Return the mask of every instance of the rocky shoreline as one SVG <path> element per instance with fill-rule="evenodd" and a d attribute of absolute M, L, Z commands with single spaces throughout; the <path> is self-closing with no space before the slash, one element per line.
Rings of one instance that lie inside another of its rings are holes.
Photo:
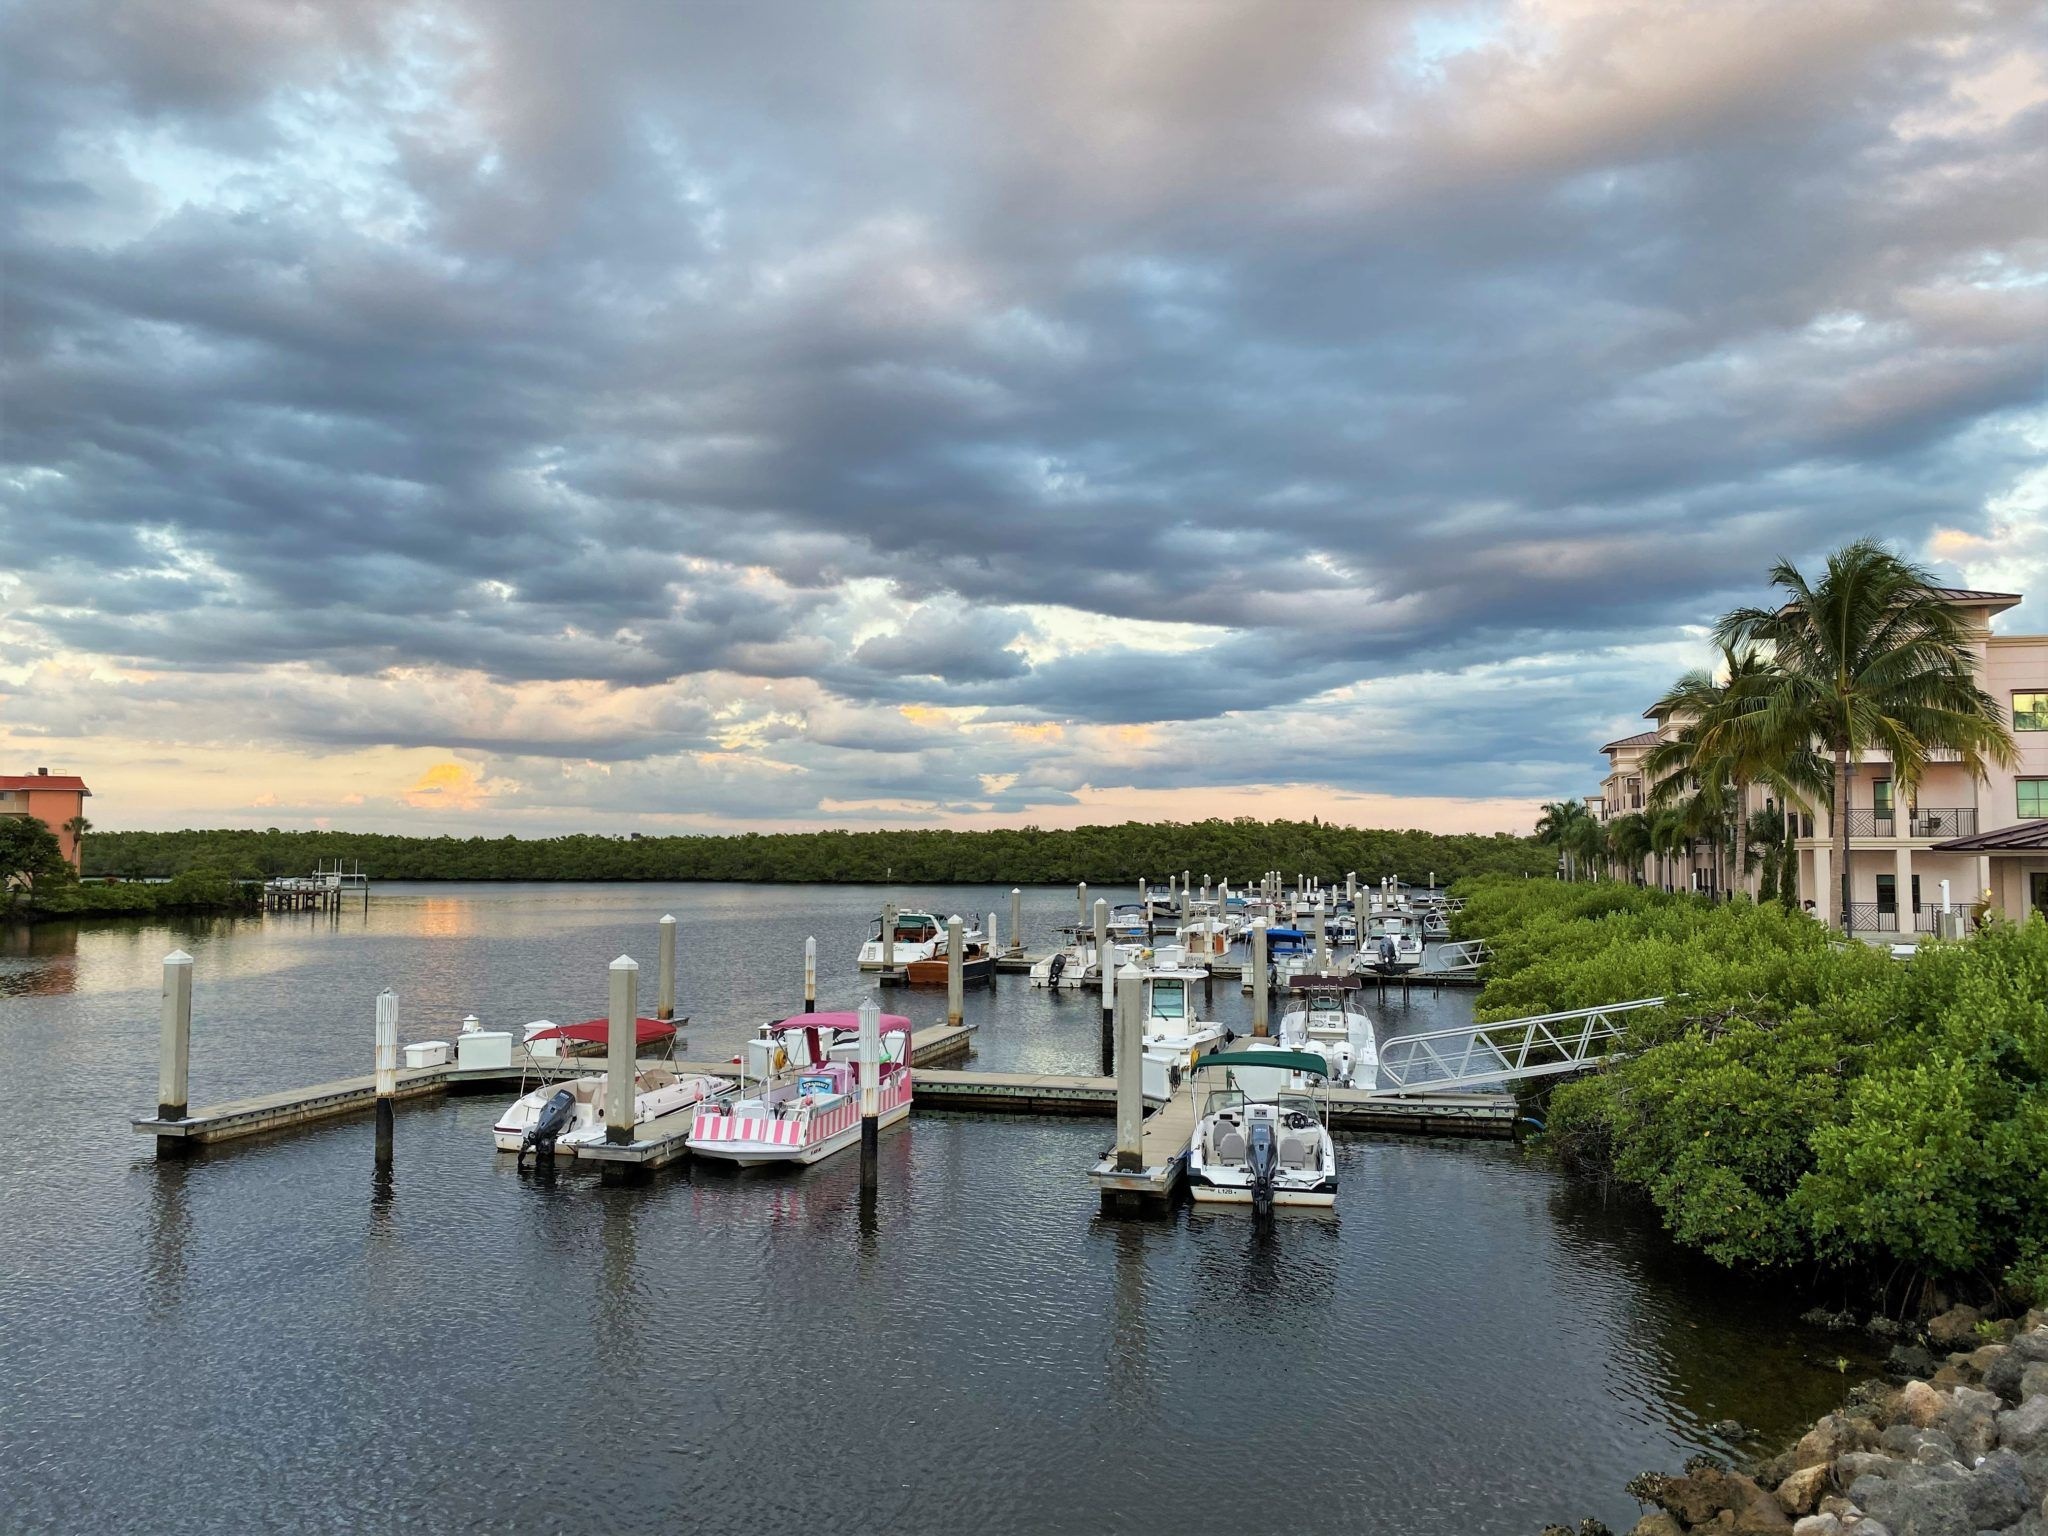
<path fill-rule="evenodd" d="M 2048 1536 L 2048 1313 L 2034 1311 L 2019 1324 L 1984 1329 L 2011 1337 L 1953 1351 L 1928 1380 L 1863 1383 L 1842 1409 L 1818 1421 L 1791 1449 L 1744 1472 L 1704 1456 L 1692 1459 L 1681 1476 L 1645 1472 L 1627 1490 L 1653 1509 L 1634 1526 L 1629 1536 L 1683 1536 L 1690 1531 L 1758 1536 Z M 1945 1316 L 1929 1328 L 1936 1342 L 1965 1343 L 1979 1337 Z M 1588 1520 L 1577 1529 L 1548 1526 L 1543 1536 L 1605 1536 L 1606 1527 Z"/>

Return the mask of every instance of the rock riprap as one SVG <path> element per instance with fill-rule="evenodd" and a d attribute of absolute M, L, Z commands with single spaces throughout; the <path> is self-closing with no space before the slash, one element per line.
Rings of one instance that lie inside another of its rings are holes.
<path fill-rule="evenodd" d="M 1857 1390 L 1848 1406 L 1818 1421 L 1792 1448 L 1749 1473 L 1696 1457 L 1681 1475 L 1646 1473 L 1629 1484 L 1629 1491 L 1651 1508 L 1630 1536 L 1681 1536 L 1694 1531 L 1733 1536 L 2048 1536 L 2048 1322 L 2035 1312 L 2007 1343 L 1981 1343 L 1978 1315 L 1959 1307 L 1929 1330 L 1936 1342 L 1956 1345 L 1930 1380 L 1913 1380 L 1896 1389 L 1875 1382 Z"/>

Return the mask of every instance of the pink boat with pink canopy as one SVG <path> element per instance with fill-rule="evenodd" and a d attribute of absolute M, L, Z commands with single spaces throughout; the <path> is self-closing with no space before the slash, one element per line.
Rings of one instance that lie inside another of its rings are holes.
<path fill-rule="evenodd" d="M 739 1059 L 742 1085 L 734 1100 L 699 1108 L 687 1142 L 692 1155 L 750 1165 L 771 1163 L 810 1164 L 860 1144 L 860 1055 L 858 1014 L 848 1011 L 801 1014 L 766 1026 Z M 885 1127 L 907 1116 L 912 1103 L 911 1022 L 903 1016 L 880 1015 L 881 1062 L 877 1080 L 878 1120 Z"/>

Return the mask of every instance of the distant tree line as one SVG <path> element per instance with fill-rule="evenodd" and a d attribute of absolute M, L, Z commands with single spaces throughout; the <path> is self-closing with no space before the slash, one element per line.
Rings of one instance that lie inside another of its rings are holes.
<path fill-rule="evenodd" d="M 244 878 L 310 873 L 317 862 L 358 861 L 364 873 L 379 880 L 882 882 L 1040 884 L 1085 880 L 1109 885 L 1193 871 L 1195 878 L 1243 880 L 1268 869 L 1375 880 L 1386 874 L 1420 882 L 1434 871 L 1440 881 L 1481 874 L 1537 874 L 1551 871 L 1555 856 L 1528 837 L 1362 829 L 1310 822 L 1217 819 L 1194 823 L 1131 823 L 1070 829 L 824 831 L 718 836 L 499 838 L 424 837 L 331 831 L 213 830 L 95 833 L 84 850 L 87 876 L 135 878 L 170 877 L 194 869 L 219 870 Z"/>

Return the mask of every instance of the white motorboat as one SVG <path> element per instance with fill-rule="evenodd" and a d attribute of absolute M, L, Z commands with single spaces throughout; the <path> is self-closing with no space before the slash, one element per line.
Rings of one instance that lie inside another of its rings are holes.
<path fill-rule="evenodd" d="M 1282 1050 L 1234 1050 L 1207 1055 L 1194 1065 L 1199 1113 L 1190 1141 L 1187 1174 L 1191 1194 L 1196 1202 L 1249 1205 L 1261 1216 L 1278 1206 L 1331 1207 L 1336 1201 L 1337 1173 L 1333 1142 L 1315 1094 L 1303 1085 L 1323 1081 L 1324 1058 L 1310 1052 Z"/>
<path fill-rule="evenodd" d="M 946 923 L 933 913 L 919 911 L 897 913 L 892 944 L 886 952 L 881 935 L 881 919 L 876 919 L 874 935 L 862 946 L 857 964 L 862 971 L 902 970 L 916 962 L 945 959 L 947 946 Z M 974 946 L 983 942 L 979 927 L 968 925 L 963 932 L 963 945 Z"/>
<path fill-rule="evenodd" d="M 1376 1037 L 1372 1020 L 1353 1000 L 1363 981 L 1357 975 L 1305 975 L 1291 980 L 1288 1003 L 1280 1018 L 1277 1033 L 1285 1049 L 1321 1054 L 1327 1066 L 1324 1078 L 1337 1085 L 1366 1088 L 1377 1086 Z"/>
<path fill-rule="evenodd" d="M 1424 943 L 1419 919 L 1390 910 L 1380 918 L 1378 935 L 1361 946 L 1353 962 L 1354 971 L 1385 976 L 1403 975 L 1420 967 L 1424 954 Z"/>
<path fill-rule="evenodd" d="M 1144 971 L 1143 1036 L 1145 1051 L 1171 1057 L 1189 1065 L 1222 1042 L 1226 1031 L 1221 1023 L 1199 1019 L 1193 988 L 1208 982 L 1207 972 L 1177 963 L 1177 956 L 1157 953 Z"/>
<path fill-rule="evenodd" d="M 1200 964 L 1222 957 L 1229 951 L 1234 930 L 1231 921 L 1221 913 L 1213 901 L 1197 901 L 1191 904 L 1189 918 L 1178 928 L 1176 936 L 1182 952 L 1194 963 Z"/>
<path fill-rule="evenodd" d="M 544 1084 L 514 1101 L 497 1119 L 492 1130 L 497 1149 L 523 1154 L 526 1150 L 557 1150 L 575 1155 L 580 1147 L 606 1140 L 605 1098 L 607 1075 L 600 1073 L 563 1083 Z M 647 1140 L 688 1127 L 700 1104 L 731 1092 L 734 1081 L 717 1075 L 680 1073 L 665 1065 L 644 1067 L 634 1075 L 634 1139 Z"/>
<path fill-rule="evenodd" d="M 859 1019 L 854 1012 L 807 1013 L 764 1026 L 742 1057 L 742 1084 L 734 1097 L 702 1107 L 686 1141 L 692 1155 L 749 1166 L 768 1164 L 808 1165 L 857 1146 L 861 1138 Z M 885 1128 L 909 1116 L 912 1102 L 911 1022 L 901 1015 L 880 1016 L 881 1058 L 877 1083 L 878 1125 Z"/>
<path fill-rule="evenodd" d="M 1072 935 L 1066 944 L 1033 964 L 1029 973 L 1030 985 L 1035 988 L 1060 989 L 1100 988 L 1101 970 L 1092 933 L 1080 932 Z M 1109 945 L 1113 972 L 1136 958 L 1141 951 L 1139 943 L 1119 943 L 1113 938 Z"/>

